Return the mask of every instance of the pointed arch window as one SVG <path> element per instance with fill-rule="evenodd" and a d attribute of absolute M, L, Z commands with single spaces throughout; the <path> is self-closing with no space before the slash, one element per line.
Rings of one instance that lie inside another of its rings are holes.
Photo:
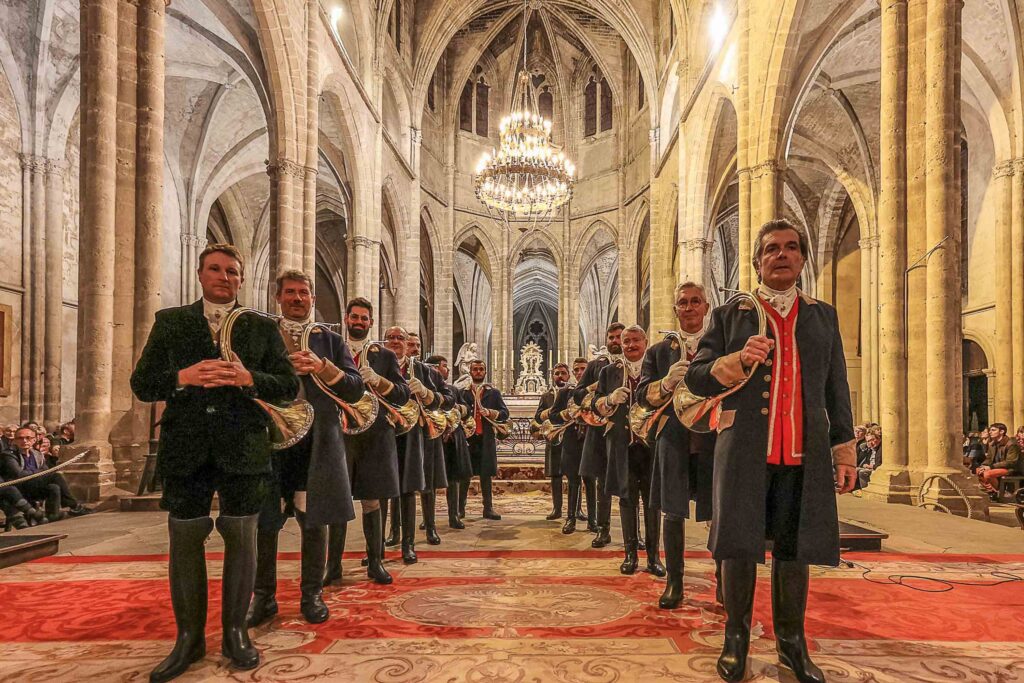
<path fill-rule="evenodd" d="M 474 89 L 472 81 L 467 81 L 461 94 L 459 105 L 459 111 L 460 129 L 467 132 L 473 133 L 473 101 Z"/>
<path fill-rule="evenodd" d="M 595 71 L 590 77 L 584 89 L 584 137 L 590 137 L 602 132 L 610 130 L 613 126 L 613 102 L 611 90 L 606 78 Z"/>
<path fill-rule="evenodd" d="M 604 77 L 600 82 L 600 130 L 603 132 L 611 129 L 613 121 L 612 116 L 612 96 L 610 87 Z"/>
<path fill-rule="evenodd" d="M 435 93 L 435 83 L 436 75 L 432 76 L 427 89 L 427 105 L 430 112 L 436 112 Z"/>
<path fill-rule="evenodd" d="M 460 130 L 486 137 L 489 133 L 489 92 L 490 88 L 483 75 L 481 67 L 477 66 L 472 76 L 466 83 L 461 94 L 459 104 L 459 124 Z"/>
<path fill-rule="evenodd" d="M 402 15 L 401 0 L 395 0 L 388 22 L 388 32 L 394 43 L 397 50 L 401 53 L 401 27 Z"/>
<path fill-rule="evenodd" d="M 553 96 L 548 86 L 545 86 L 538 97 L 538 104 L 541 116 L 549 120 L 553 120 Z"/>
<path fill-rule="evenodd" d="M 638 105 L 637 110 L 642 110 L 645 104 L 645 91 L 643 77 L 638 66 L 637 72 L 638 94 Z"/>
<path fill-rule="evenodd" d="M 596 135 L 597 131 L 597 112 L 598 86 L 595 78 L 591 76 L 584 90 L 584 136 L 588 137 Z"/>
<path fill-rule="evenodd" d="M 475 130 L 476 134 L 483 137 L 488 137 L 488 115 L 489 93 L 489 87 L 482 77 L 476 82 Z"/>

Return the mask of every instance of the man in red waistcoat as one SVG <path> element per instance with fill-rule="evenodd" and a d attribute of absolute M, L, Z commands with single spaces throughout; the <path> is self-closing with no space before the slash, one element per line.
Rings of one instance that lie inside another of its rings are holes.
<path fill-rule="evenodd" d="M 741 681 L 745 676 L 757 564 L 764 561 L 765 539 L 772 539 L 772 592 L 773 622 L 779 659 L 802 683 L 825 681 L 822 672 L 809 658 L 804 629 L 809 564 L 838 565 L 839 535 L 835 493 L 848 493 L 857 481 L 852 414 L 842 342 L 835 308 L 801 293 L 795 285 L 810 251 L 806 235 L 787 220 L 776 220 L 762 226 L 755 241 L 753 262 L 760 284 L 756 292 L 768 320 L 767 336 L 759 335 L 754 303 L 741 299 L 717 308 L 684 379 L 689 389 L 700 396 L 715 396 L 746 380 L 743 387 L 723 399 L 717 418 L 718 435 L 715 450 L 713 520 L 709 546 L 716 560 L 722 560 L 722 586 L 727 617 L 724 646 L 717 669 L 724 681 Z"/>

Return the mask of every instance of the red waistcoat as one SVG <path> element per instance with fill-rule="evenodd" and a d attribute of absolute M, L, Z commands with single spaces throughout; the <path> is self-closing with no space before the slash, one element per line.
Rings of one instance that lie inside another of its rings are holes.
<path fill-rule="evenodd" d="M 799 295 L 785 318 L 768 304 L 764 305 L 775 341 L 771 371 L 767 463 L 777 465 L 801 465 L 803 450 L 803 411 L 802 382 L 799 353 L 795 339 L 795 330 L 800 302 Z"/>

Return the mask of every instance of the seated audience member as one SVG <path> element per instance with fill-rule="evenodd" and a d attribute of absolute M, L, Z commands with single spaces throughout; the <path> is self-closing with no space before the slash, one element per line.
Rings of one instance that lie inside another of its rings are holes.
<path fill-rule="evenodd" d="M 65 478 L 58 472 L 38 477 L 18 485 L 19 491 L 29 500 L 46 500 L 46 516 L 51 521 L 56 521 L 65 517 L 62 507 L 69 507 L 68 514 L 75 516 L 90 514 L 92 510 L 80 504 L 73 496 Z M 28 426 L 19 428 L 16 432 L 14 442 L 17 449 L 0 454 L 0 475 L 7 481 L 27 476 L 48 469 L 40 464 L 45 459 L 32 447 L 37 438 L 36 432 Z"/>
<path fill-rule="evenodd" d="M 37 459 L 40 465 L 43 469 L 48 469 L 56 465 L 58 461 L 57 455 L 53 451 L 50 438 L 44 435 L 38 438 L 35 444 L 35 451 L 39 456 Z"/>
<path fill-rule="evenodd" d="M 862 461 L 859 453 L 857 466 L 858 474 L 858 483 L 857 488 L 862 489 L 867 486 L 872 472 L 882 464 L 881 431 L 879 427 L 876 426 L 866 429 L 866 434 Z"/>
<path fill-rule="evenodd" d="M 2 436 L 0 436 L 0 452 L 10 450 L 14 450 L 14 435 L 18 425 L 8 424 L 3 429 Z"/>
<path fill-rule="evenodd" d="M 31 525 L 41 524 L 47 521 L 43 512 L 37 509 L 24 498 L 16 486 L 0 487 L 0 509 L 4 514 L 6 521 L 6 526 L 18 530 L 26 528 Z"/>
<path fill-rule="evenodd" d="M 997 500 L 999 480 L 1003 477 L 1009 475 L 1018 475 L 1023 471 L 1019 447 L 1016 438 L 1010 438 L 1006 432 L 1006 425 L 1001 423 L 993 423 L 989 428 L 989 442 L 984 463 L 977 467 L 976 473 L 981 487 L 987 491 L 992 500 Z"/>
<path fill-rule="evenodd" d="M 976 432 L 970 432 L 965 440 L 964 449 L 964 466 L 968 468 L 972 473 L 976 472 L 977 467 L 983 463 L 985 459 L 985 445 L 980 434 Z"/>
<path fill-rule="evenodd" d="M 74 442 L 75 432 L 75 425 L 74 421 L 70 421 L 59 426 L 58 430 L 49 437 L 53 446 L 61 445 L 66 445 Z"/>
<path fill-rule="evenodd" d="M 866 457 L 866 426 L 862 424 L 854 426 L 855 446 L 857 457 L 857 464 L 859 467 L 861 463 Z"/>

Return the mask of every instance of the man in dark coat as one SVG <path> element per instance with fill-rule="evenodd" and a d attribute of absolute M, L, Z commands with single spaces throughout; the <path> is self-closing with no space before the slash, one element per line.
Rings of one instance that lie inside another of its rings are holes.
<path fill-rule="evenodd" d="M 131 388 L 140 401 L 166 401 L 157 456 L 157 470 L 163 481 L 161 507 L 168 510 L 170 590 L 178 632 L 173 652 L 149 675 L 152 681 L 172 680 L 205 655 L 207 584 L 204 543 L 215 524 L 209 516 L 214 493 L 219 494 L 220 512 L 215 525 L 225 541 L 222 587 L 222 652 L 236 669 L 249 670 L 259 665 L 259 653 L 250 642 L 246 626 L 246 615 L 253 589 L 256 555 L 255 540 L 258 514 L 268 490 L 271 465 L 270 417 L 254 398 L 270 404 L 291 401 L 300 385 L 274 321 L 254 314 L 243 315 L 235 324 L 231 341 L 233 360 L 223 361 L 217 345 L 223 320 L 236 305 L 237 291 L 243 280 L 243 261 L 232 245 L 212 244 L 200 253 L 198 274 L 204 297 L 195 303 L 158 312 L 150 336 L 131 377 Z"/>
<path fill-rule="evenodd" d="M 721 401 L 716 417 L 718 434 L 715 452 L 713 522 L 709 546 L 715 558 L 722 561 L 722 583 L 727 620 L 724 646 L 717 668 L 723 680 L 740 681 L 745 675 L 757 563 L 764 561 L 765 539 L 773 539 L 772 586 L 773 619 L 780 662 L 791 669 L 800 682 L 825 680 L 821 670 L 810 660 L 804 633 L 809 564 L 836 566 L 839 560 L 839 531 L 835 494 L 849 492 L 857 482 L 852 414 L 843 347 L 835 308 L 801 293 L 795 286 L 810 249 L 806 235 L 786 220 L 777 220 L 762 225 L 754 244 L 754 266 L 761 283 L 756 293 L 768 324 L 768 336 L 761 336 L 754 302 L 742 299 L 717 308 L 684 379 L 687 385 L 697 395 L 712 397 L 743 384 Z"/>
<path fill-rule="evenodd" d="M 436 489 L 447 489 L 448 485 L 442 438 L 444 427 L 428 422 L 430 416 L 450 410 L 455 404 L 454 394 L 447 389 L 444 381 L 437 369 L 419 360 L 423 344 L 418 334 L 410 332 L 406 347 L 409 360 L 413 367 L 416 380 L 431 391 L 436 399 L 432 407 L 423 403 L 422 418 L 424 455 L 423 459 L 425 488 L 420 492 L 420 498 L 423 517 L 423 527 L 428 544 L 439 545 L 442 541 L 436 530 Z"/>
<path fill-rule="evenodd" d="M 311 315 L 316 299 L 312 292 L 312 278 L 300 270 L 288 270 L 278 276 L 276 297 L 282 316 L 279 326 L 292 365 L 300 377 L 300 396 L 313 406 L 315 418 L 310 432 L 294 446 L 276 453 L 272 459 L 274 473 L 269 494 L 261 512 L 257 537 L 257 560 L 255 589 L 247 620 L 250 628 L 270 620 L 279 611 L 276 599 L 278 537 L 287 517 L 286 510 L 293 510 L 299 527 L 301 540 L 300 611 L 308 623 L 323 623 L 329 616 L 329 610 L 321 598 L 327 550 L 327 524 L 343 524 L 353 519 L 354 515 L 337 399 L 353 404 L 363 395 L 364 385 L 346 345 L 339 335 L 316 326 L 310 329 L 308 349 L 302 349 L 302 337 L 306 326 L 312 324 Z"/>
<path fill-rule="evenodd" d="M 445 471 L 448 483 L 446 494 L 449 527 L 453 529 L 464 529 L 466 525 L 460 520 L 465 516 L 464 499 L 460 492 L 467 491 L 472 475 L 472 467 L 466 433 L 461 424 L 450 424 L 442 438 Z M 473 410 L 468 396 L 447 381 L 450 375 L 450 368 L 446 357 L 434 354 L 425 361 L 436 368 L 443 383 L 442 392 L 451 398 L 453 402 L 452 408 L 457 409 L 459 420 L 463 419 Z"/>
<path fill-rule="evenodd" d="M 373 306 L 366 298 L 357 297 L 347 302 L 345 318 L 346 341 L 364 383 L 376 398 L 379 406 L 375 420 L 360 433 L 350 429 L 345 435 L 347 469 L 353 498 L 360 501 L 363 531 L 365 540 L 367 575 L 376 583 L 386 585 L 394 581 L 383 565 L 383 534 L 385 510 L 381 509 L 380 500 L 399 495 L 398 459 L 394 424 L 388 407 L 403 406 L 410 397 L 408 385 L 400 373 L 396 356 L 381 344 L 368 339 L 373 320 Z M 347 535 L 347 524 L 333 524 L 329 526 L 327 563 L 324 586 L 342 579 L 341 559 Z"/>
<path fill-rule="evenodd" d="M 643 504 L 645 531 L 644 535 L 648 572 L 659 577 L 666 575 L 659 558 L 660 513 L 650 505 L 652 464 L 652 449 L 631 431 L 628 418 L 630 409 L 637 399 L 643 361 L 647 346 L 647 335 L 641 327 L 635 325 L 626 328 L 622 335 L 623 358 L 601 370 L 596 391 L 595 410 L 609 421 L 605 429 L 605 442 L 608 464 L 603 486 L 609 494 L 618 498 L 625 553 L 625 557 L 619 572 L 629 575 L 635 573 L 638 563 L 639 525 L 638 511 Z"/>
<path fill-rule="evenodd" d="M 61 472 L 52 472 L 23 482 L 17 485 L 17 489 L 6 487 L 17 491 L 31 501 L 45 500 L 46 520 L 52 522 L 59 521 L 69 515 L 79 516 L 91 513 L 93 510 L 79 503 L 72 494 L 68 483 Z M 0 452 L 0 479 L 7 481 L 23 478 L 50 469 L 43 455 L 33 447 L 39 438 L 36 430 L 27 426 L 18 428 L 12 441 L 13 447 L 5 452 Z M 70 508 L 67 513 L 63 512 L 62 507 Z M 29 515 L 35 517 L 34 510 Z"/>
<path fill-rule="evenodd" d="M 595 483 L 597 497 L 596 508 L 597 534 L 591 547 L 600 548 L 610 543 L 610 522 L 611 496 L 602 482 L 607 472 L 607 456 L 604 443 L 604 424 L 594 424 L 585 429 L 580 468 L 580 474 L 584 479 L 591 478 Z M 589 363 L 573 394 L 573 400 L 581 407 L 580 417 L 585 421 L 594 415 L 594 396 L 600 371 L 611 362 L 622 357 L 621 337 L 625 324 L 615 322 L 608 326 L 606 333 L 606 343 L 608 354 L 600 356 Z"/>
<path fill-rule="evenodd" d="M 560 441 L 545 440 L 545 459 L 544 472 L 551 482 L 552 511 L 546 516 L 546 520 L 552 521 L 560 518 L 562 514 L 562 466 L 561 461 L 562 449 Z M 568 383 L 569 371 L 567 364 L 557 363 L 552 370 L 552 385 L 541 397 L 533 420 L 536 430 L 546 421 L 550 421 L 556 393 Z M 568 517 L 575 517 L 576 509 L 570 505 Z"/>
<path fill-rule="evenodd" d="M 480 477 L 483 506 L 483 518 L 493 520 L 500 520 L 501 516 L 494 511 L 493 504 L 492 479 L 497 473 L 497 454 L 496 437 L 493 422 L 506 422 L 509 418 L 509 411 L 499 390 L 486 382 L 487 364 L 481 360 L 473 360 L 470 366 L 470 372 L 472 383 L 469 388 L 462 391 L 462 402 L 468 402 L 473 406 L 474 432 L 468 439 L 471 462 L 474 474 Z"/>
<path fill-rule="evenodd" d="M 578 420 L 576 413 L 578 408 L 572 398 L 576 385 L 567 385 L 557 390 L 549 416 L 552 426 L 561 427 L 561 472 L 568 480 L 568 514 L 562 529 L 563 534 L 575 533 L 577 521 L 584 520 L 588 522 L 587 531 L 597 532 L 596 521 L 595 498 L 593 480 L 588 478 L 588 484 L 585 489 L 587 501 L 587 517 L 579 517 L 583 488 L 583 481 L 580 475 L 580 466 L 584 436 L 585 424 Z M 584 375 L 588 364 L 585 358 L 579 357 L 573 361 L 573 373 L 577 384 Z"/>
<path fill-rule="evenodd" d="M 714 434 L 691 431 L 681 424 L 671 404 L 674 391 L 681 381 L 703 335 L 705 319 L 709 309 L 703 286 L 688 281 L 677 286 L 674 293 L 674 309 L 681 332 L 651 346 L 645 355 L 641 381 L 637 390 L 639 402 L 648 410 L 661 411 L 654 425 L 653 444 L 655 459 L 652 476 L 652 506 L 664 513 L 663 531 L 667 577 L 666 587 L 658 605 L 665 610 L 677 608 L 683 596 L 685 521 L 690 515 L 690 500 L 696 500 L 696 520 L 703 521 L 711 519 L 712 505 L 712 482 L 715 438 Z"/>

